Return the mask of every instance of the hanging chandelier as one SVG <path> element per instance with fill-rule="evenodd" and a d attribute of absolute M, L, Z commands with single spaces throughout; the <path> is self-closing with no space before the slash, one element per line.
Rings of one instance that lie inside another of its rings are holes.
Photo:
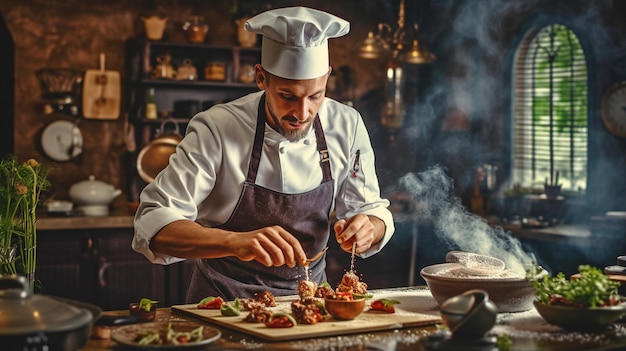
<path fill-rule="evenodd" d="M 358 57 L 369 59 L 384 59 L 389 57 L 402 63 L 413 64 L 423 64 L 430 63 L 436 60 L 436 56 L 431 52 L 421 46 L 417 38 L 418 24 L 414 22 L 411 36 L 405 28 L 405 0 L 401 0 L 398 14 L 397 27 L 395 30 L 387 23 L 379 23 L 377 33 L 370 31 L 364 41 L 356 45 L 353 50 Z"/>
<path fill-rule="evenodd" d="M 406 76 L 404 68 L 404 64 L 415 65 L 430 63 L 435 61 L 436 57 L 433 53 L 421 47 L 417 36 L 418 24 L 414 23 L 412 32 L 405 29 L 405 1 L 401 0 L 398 15 L 397 27 L 394 31 L 390 25 L 385 23 L 379 23 L 377 33 L 369 32 L 365 40 L 354 47 L 354 53 L 359 57 L 367 59 L 380 59 L 385 60 L 384 93 L 381 111 L 381 125 L 389 131 L 390 140 L 395 140 L 395 134 L 403 125 L 406 111 L 404 95 Z"/>

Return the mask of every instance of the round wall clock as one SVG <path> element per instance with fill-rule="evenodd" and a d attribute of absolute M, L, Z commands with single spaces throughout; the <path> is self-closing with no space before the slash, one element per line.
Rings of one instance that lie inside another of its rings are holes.
<path fill-rule="evenodd" d="M 626 81 L 622 81 L 614 85 L 608 89 L 603 98 L 601 107 L 602 119 L 609 132 L 619 137 L 626 138 Z"/>

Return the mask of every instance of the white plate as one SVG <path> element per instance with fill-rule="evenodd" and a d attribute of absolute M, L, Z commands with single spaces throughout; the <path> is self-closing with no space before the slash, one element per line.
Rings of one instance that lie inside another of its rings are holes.
<path fill-rule="evenodd" d="M 217 340 L 221 337 L 221 332 L 217 329 L 203 324 L 203 340 L 196 342 L 189 342 L 184 344 L 174 345 L 170 344 L 154 345 L 142 345 L 138 344 L 137 336 L 147 331 L 154 330 L 161 330 L 165 331 L 167 327 L 167 322 L 153 322 L 149 323 L 145 323 L 128 325 L 114 328 L 111 333 L 111 338 L 118 343 L 135 348 L 152 349 L 190 348 L 194 348 L 211 343 Z M 201 324 L 189 322 L 171 322 L 172 330 L 179 332 L 189 332 L 200 326 Z"/>
<path fill-rule="evenodd" d="M 41 142 L 43 150 L 47 156 L 56 161 L 67 161 L 79 155 L 82 151 L 83 140 L 81 132 L 75 124 L 69 121 L 62 120 L 51 122 L 44 130 L 41 137 Z"/>

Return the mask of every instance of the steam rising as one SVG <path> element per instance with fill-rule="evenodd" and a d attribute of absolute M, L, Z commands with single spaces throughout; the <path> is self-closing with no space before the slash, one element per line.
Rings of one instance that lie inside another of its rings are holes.
<path fill-rule="evenodd" d="M 445 240 L 449 246 L 459 250 L 496 257 L 506 262 L 506 268 L 515 272 L 523 273 L 526 265 L 532 264 L 536 260 L 529 254 L 524 252 L 520 242 L 510 234 L 505 232 L 500 228 L 493 228 L 482 218 L 467 211 L 459 199 L 452 194 L 453 183 L 440 166 L 435 166 L 419 174 L 409 173 L 399 179 L 399 185 L 406 192 L 411 194 L 416 203 L 416 211 L 419 217 L 432 223 L 436 234 L 440 239 Z"/>

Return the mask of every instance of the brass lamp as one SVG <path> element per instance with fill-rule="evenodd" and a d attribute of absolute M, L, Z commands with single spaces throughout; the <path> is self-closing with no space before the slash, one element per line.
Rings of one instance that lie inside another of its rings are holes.
<path fill-rule="evenodd" d="M 415 38 L 412 43 L 411 49 L 400 54 L 399 61 L 410 64 L 423 64 L 430 63 L 436 60 L 436 56 L 431 52 L 427 50 L 422 49 L 419 45 L 419 41 Z"/>
<path fill-rule="evenodd" d="M 381 112 L 381 124 L 390 131 L 390 139 L 395 140 L 395 131 L 403 126 L 405 110 L 403 94 L 405 82 L 405 74 L 403 64 L 409 64 L 413 65 L 431 63 L 437 58 L 434 54 L 420 46 L 418 41 L 415 37 L 418 27 L 417 23 L 414 23 L 413 38 L 407 41 L 407 32 L 405 28 L 405 1 L 401 0 L 398 15 L 397 28 L 393 32 L 390 25 L 385 23 L 379 23 L 377 35 L 370 31 L 365 41 L 354 47 L 354 53 L 359 57 L 367 59 L 386 59 L 385 67 L 384 100 Z M 409 43 L 411 43 L 410 48 L 406 50 Z"/>

